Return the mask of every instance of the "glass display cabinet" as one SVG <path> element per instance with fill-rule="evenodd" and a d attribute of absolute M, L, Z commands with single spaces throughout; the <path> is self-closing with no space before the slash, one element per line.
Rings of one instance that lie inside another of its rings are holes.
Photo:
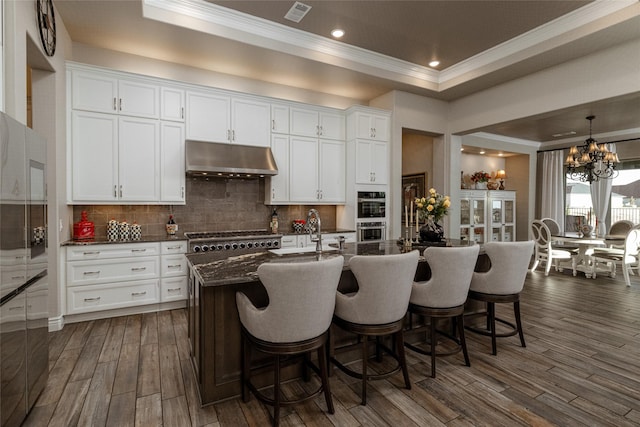
<path fill-rule="evenodd" d="M 487 191 L 481 190 L 461 190 L 460 209 L 461 209 L 460 230 L 460 240 L 473 240 L 478 243 L 485 243 L 487 234 L 487 228 L 485 220 L 486 216 L 486 195 Z"/>
<path fill-rule="evenodd" d="M 491 241 L 499 241 L 510 242 L 515 241 L 515 208 L 516 196 L 515 191 L 488 191 L 488 196 L 490 211 L 489 216 L 491 237 Z"/>

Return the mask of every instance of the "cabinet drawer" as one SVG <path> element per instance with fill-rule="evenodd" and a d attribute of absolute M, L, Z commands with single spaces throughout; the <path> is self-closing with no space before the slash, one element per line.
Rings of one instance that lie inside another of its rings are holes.
<path fill-rule="evenodd" d="M 188 271 L 188 266 L 186 258 L 184 255 L 163 255 L 161 261 L 161 277 L 186 276 Z"/>
<path fill-rule="evenodd" d="M 186 240 L 182 241 L 161 242 L 161 255 L 174 254 L 182 254 L 187 252 L 187 241 Z"/>
<path fill-rule="evenodd" d="M 146 256 L 159 255 L 160 247 L 159 243 L 128 243 L 124 244 L 94 245 L 72 246 L 67 247 L 67 261 L 92 260 L 97 260 L 113 258 L 121 258 L 142 257 Z"/>
<path fill-rule="evenodd" d="M 154 279 L 150 280 L 142 280 L 110 285 L 94 285 L 75 287 L 67 288 L 67 304 L 68 313 L 71 314 L 112 309 L 156 303 L 159 303 L 159 279 Z"/>
<path fill-rule="evenodd" d="M 123 281 L 158 278 L 159 274 L 159 257 L 147 257 L 123 259 L 112 259 L 100 260 L 92 262 L 75 262 L 67 263 L 67 286 L 73 286 L 106 283 Z"/>
<path fill-rule="evenodd" d="M 165 302 L 181 300 L 185 300 L 187 298 L 188 288 L 188 279 L 186 275 L 181 277 L 163 278 L 160 283 L 160 301 Z"/>

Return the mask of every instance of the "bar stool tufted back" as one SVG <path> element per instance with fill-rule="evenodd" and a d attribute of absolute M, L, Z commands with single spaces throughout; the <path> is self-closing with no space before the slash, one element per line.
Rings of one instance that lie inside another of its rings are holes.
<path fill-rule="evenodd" d="M 479 245 L 452 248 L 440 247 L 429 247 L 424 252 L 424 256 L 431 269 L 431 277 L 426 281 L 413 283 L 408 311 L 411 315 L 416 314 L 429 319 L 429 338 L 430 348 L 426 350 L 417 345 L 406 343 L 407 347 L 419 353 L 431 356 L 431 375 L 434 379 L 436 375 L 436 356 L 446 356 L 462 351 L 466 365 L 470 366 L 464 333 L 464 305 L 467 299 L 470 284 L 479 253 Z M 435 352 L 439 335 L 454 341 L 457 345 L 454 350 Z M 436 323 L 438 318 L 452 318 L 453 332 L 449 334 L 436 328 Z M 455 337 L 455 326 L 457 326 L 459 338 Z"/>
<path fill-rule="evenodd" d="M 268 294 L 269 302 L 267 307 L 257 309 L 246 295 L 241 292 L 236 292 L 236 301 L 240 320 L 242 324 L 242 396 L 245 403 L 250 400 L 250 390 L 261 402 L 274 407 L 273 426 L 279 425 L 280 407 L 294 405 L 314 398 L 323 392 L 329 413 L 334 413 L 328 378 L 327 347 L 328 333 L 334 310 L 336 292 L 343 268 L 344 260 L 341 255 L 327 259 L 309 262 L 293 263 L 264 263 L 257 268 L 258 275 Z M 321 383 L 320 387 L 304 396 L 285 400 L 280 390 L 280 366 L 281 357 L 289 357 L 293 355 L 305 355 L 303 362 L 305 380 L 309 380 L 308 366 L 320 375 Z M 272 397 L 258 390 L 251 380 L 251 354 L 253 349 L 274 357 L 274 376 Z M 317 349 L 318 366 L 314 365 L 308 354 Z"/>
<path fill-rule="evenodd" d="M 534 247 L 534 241 L 523 241 L 519 242 L 489 242 L 484 244 L 485 253 L 490 257 L 491 267 L 487 272 L 474 272 L 470 287 L 469 298 L 486 302 L 487 306 L 486 317 L 486 330 L 474 327 L 466 327 L 471 331 L 491 336 L 492 340 L 492 354 L 497 355 L 496 337 L 519 335 L 522 347 L 526 347 L 521 322 L 519 298 L 522 290 Z M 495 304 L 512 302 L 516 324 L 506 321 L 495 316 Z M 503 333 L 496 332 L 496 321 L 508 326 L 510 331 Z"/>
<path fill-rule="evenodd" d="M 403 326 L 411 292 L 411 288 L 418 264 L 419 252 L 415 250 L 405 254 L 376 256 L 355 256 L 350 259 L 349 266 L 357 281 L 358 291 L 354 294 L 336 293 L 336 304 L 333 324 L 350 333 L 357 335 L 361 346 L 362 362 L 362 370 L 358 372 L 340 362 L 335 357 L 332 331 L 330 345 L 331 361 L 346 374 L 362 380 L 361 404 L 366 405 L 367 381 L 386 378 L 402 370 L 406 388 L 411 389 L 404 350 Z M 368 337 L 376 337 L 376 353 L 378 361 L 382 361 L 382 349 L 397 361 L 397 366 L 382 373 L 374 374 L 368 372 Z M 382 344 L 381 337 L 393 336 L 395 351 Z"/>

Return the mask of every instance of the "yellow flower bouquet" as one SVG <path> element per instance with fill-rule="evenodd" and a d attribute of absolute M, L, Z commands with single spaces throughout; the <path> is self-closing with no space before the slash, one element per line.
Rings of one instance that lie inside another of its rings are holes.
<path fill-rule="evenodd" d="M 432 219 L 434 223 L 437 223 L 447 214 L 451 204 L 450 197 L 439 194 L 433 187 L 429 191 L 427 196 L 415 199 L 415 204 L 418 211 L 418 215 L 420 220 Z"/>

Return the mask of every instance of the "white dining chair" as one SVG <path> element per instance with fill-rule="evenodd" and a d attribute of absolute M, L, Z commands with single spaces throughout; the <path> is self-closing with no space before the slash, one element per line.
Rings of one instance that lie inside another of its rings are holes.
<path fill-rule="evenodd" d="M 627 233 L 623 248 L 614 247 L 600 248 L 594 248 L 592 256 L 592 277 L 596 278 L 596 270 L 604 268 L 602 264 L 605 264 L 609 272 L 610 277 L 615 278 L 616 274 L 617 266 L 621 267 L 626 285 L 630 287 L 630 270 L 638 265 L 638 247 L 640 244 L 640 229 L 634 228 Z"/>
<path fill-rule="evenodd" d="M 557 271 L 562 271 L 561 261 L 569 261 L 571 264 L 572 272 L 574 276 L 577 274 L 576 267 L 576 261 L 577 249 L 572 247 L 563 247 L 552 245 L 553 239 L 549 229 L 542 220 L 534 220 L 531 225 L 531 229 L 535 243 L 534 258 L 534 262 L 531 271 L 534 272 L 541 261 L 545 263 L 545 276 L 548 276 L 552 263 Z"/>

